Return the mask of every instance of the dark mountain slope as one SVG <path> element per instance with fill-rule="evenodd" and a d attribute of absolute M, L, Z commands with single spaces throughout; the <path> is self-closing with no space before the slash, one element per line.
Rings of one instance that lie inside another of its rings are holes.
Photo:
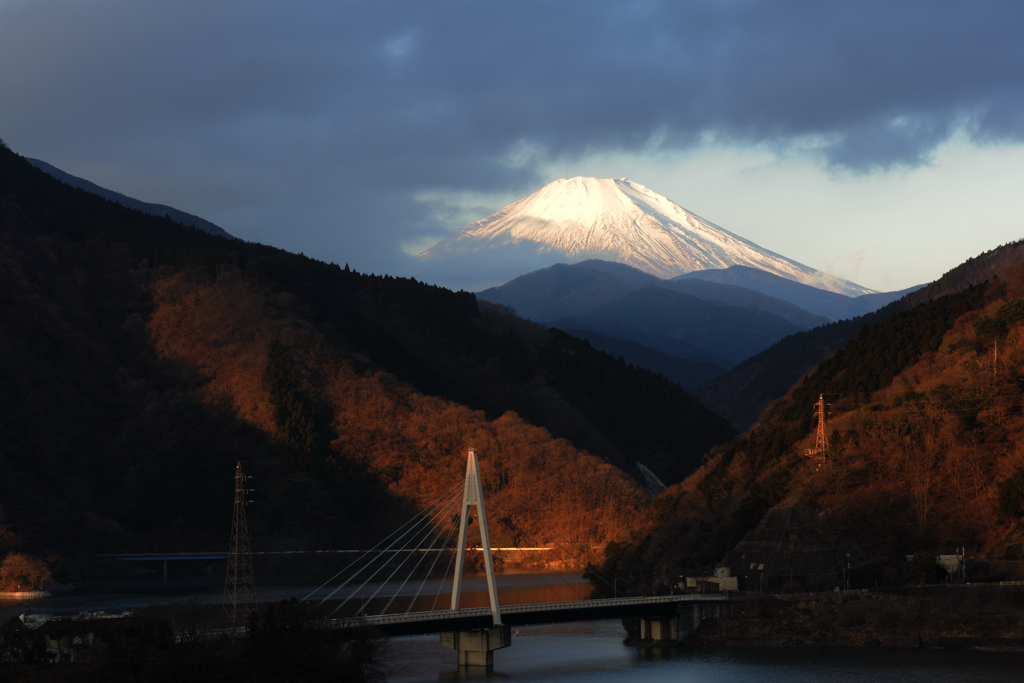
<path fill-rule="evenodd" d="M 719 303 L 761 311 L 775 315 L 791 323 L 801 330 L 810 329 L 829 322 L 829 319 L 811 312 L 787 301 L 770 296 L 749 288 L 694 278 L 690 279 L 678 278 L 660 283 L 662 287 L 702 299 Z"/>
<path fill-rule="evenodd" d="M 43 161 L 35 159 L 27 159 L 32 165 L 59 180 L 73 187 L 78 188 L 130 208 L 149 214 L 162 217 L 167 215 L 172 220 L 183 225 L 190 226 L 218 236 L 232 237 L 224 230 L 210 221 L 169 206 L 145 202 L 132 198 L 115 191 L 109 190 L 87 180 L 69 174 Z"/>
<path fill-rule="evenodd" d="M 693 360 L 664 353 L 648 346 L 588 330 L 568 329 L 565 331 L 578 338 L 587 340 L 593 347 L 616 357 L 622 357 L 626 363 L 649 369 L 654 372 L 658 373 L 688 389 L 692 390 L 724 372 L 725 367 L 706 360 Z"/>
<path fill-rule="evenodd" d="M 785 338 L 764 351 L 744 361 L 699 389 L 696 393 L 705 403 L 724 416 L 740 431 L 748 429 L 771 402 L 780 397 L 809 370 L 854 338 L 865 325 L 877 325 L 895 313 L 942 296 L 958 292 L 972 284 L 979 284 L 1014 267 L 1024 251 L 1024 245 L 1015 242 L 971 259 L 951 270 L 935 282 L 914 291 L 876 311 L 850 320 L 842 320 Z"/>
<path fill-rule="evenodd" d="M 771 313 L 789 321 L 801 329 L 808 329 L 829 321 L 787 301 L 769 296 L 748 288 L 697 279 L 685 279 L 663 280 L 626 265 L 596 260 L 589 260 L 575 264 L 559 264 L 523 275 L 505 284 L 478 293 L 479 298 L 513 307 L 520 315 L 534 320 L 549 322 L 559 318 L 579 315 L 641 288 L 655 286 L 687 294 L 704 300 Z"/>
<path fill-rule="evenodd" d="M 780 340 L 765 350 L 747 359 L 698 388 L 696 392 L 703 402 L 728 419 L 738 431 L 745 431 L 755 423 L 767 407 L 821 360 L 842 347 L 866 325 L 876 324 L 886 319 L 894 312 L 903 309 L 903 304 L 895 302 L 880 310 L 854 319 L 830 323 L 811 330 L 797 333 Z"/>
<path fill-rule="evenodd" d="M 655 501 L 652 511 L 653 533 L 626 548 L 612 548 L 607 561 L 648 587 L 724 563 L 742 577 L 749 562 L 766 563 L 770 586 L 788 582 L 790 571 L 798 585 L 812 590 L 835 585 L 847 560 L 862 584 L 899 585 L 906 580 L 903 556 L 921 550 L 934 555 L 967 546 L 969 576 L 1018 578 L 1024 571 L 1017 548 L 1022 538 L 1014 520 L 1022 508 L 1013 503 L 1024 491 L 1012 476 L 1022 467 L 1017 444 L 1024 432 L 1021 378 L 1024 374 L 1024 254 L 1016 243 L 969 262 L 932 287 L 932 292 L 967 288 L 896 312 L 879 324 L 863 327 L 856 337 L 774 404 L 752 430 L 712 456 L 705 468 Z M 770 533 L 761 527 L 734 555 L 729 552 L 770 510 L 782 523 L 774 537 L 793 539 L 791 544 L 755 551 L 759 539 Z M 828 405 L 826 453 L 804 456 L 814 443 L 813 405 L 822 393 Z M 975 285 L 972 280 L 996 269 L 1005 276 Z M 1000 344 L 999 362 L 993 367 L 995 344 Z"/>
<path fill-rule="evenodd" d="M 685 294 L 657 287 L 646 287 L 574 317 L 555 321 L 556 327 L 589 330 L 606 333 L 609 324 L 635 330 L 651 339 L 661 337 L 680 342 L 687 347 L 722 356 L 732 363 L 738 362 L 782 338 L 799 330 L 795 325 L 775 315 L 751 309 L 710 302 Z M 673 353 L 673 349 L 653 343 L 644 343 L 667 353 Z"/>
<path fill-rule="evenodd" d="M 866 314 L 900 298 L 905 294 L 918 288 L 914 287 L 897 292 L 885 292 L 854 297 L 849 297 L 792 281 L 774 274 L 745 266 L 733 266 L 725 269 L 697 271 L 679 276 L 672 281 L 698 280 L 738 286 L 756 291 L 794 304 L 811 312 L 833 320 L 841 320 Z"/>
<path fill-rule="evenodd" d="M 523 275 L 503 285 L 478 293 L 481 299 L 509 306 L 525 317 L 539 321 L 554 322 L 562 329 L 572 329 L 594 339 L 601 339 L 601 347 L 614 355 L 623 355 L 628 362 L 660 372 L 689 388 L 699 386 L 715 376 L 707 363 L 727 367 L 777 338 L 771 334 L 779 322 L 769 317 L 776 316 L 792 324 L 783 326 L 783 334 L 820 325 L 827 320 L 790 303 L 746 288 L 695 279 L 662 280 L 626 265 L 594 260 L 571 265 L 560 264 Z M 702 314 L 692 319 L 693 300 L 666 295 L 636 295 L 637 291 L 652 287 L 677 292 L 703 301 L 727 305 L 723 307 L 704 305 Z M 719 336 L 706 342 L 700 335 L 715 327 L 728 331 L 738 356 L 721 352 Z M 650 317 L 643 320 L 632 314 L 627 324 L 617 312 L 609 317 L 603 313 L 622 306 L 633 307 L 639 299 L 647 302 L 634 312 Z M 687 334 L 677 326 L 667 331 L 663 322 L 681 316 L 692 316 L 684 322 L 692 324 L 694 334 Z M 746 324 L 736 327 L 737 317 L 746 319 Z M 666 359 L 661 356 L 673 356 L 679 360 Z"/>
<path fill-rule="evenodd" d="M 478 298 L 512 307 L 519 315 L 540 322 L 550 322 L 557 319 L 578 314 L 614 300 L 634 290 L 660 282 L 656 277 L 625 265 L 592 260 L 573 265 L 559 264 L 520 276 L 499 287 L 488 289 L 478 293 Z"/>
<path fill-rule="evenodd" d="M 268 543 L 297 538 L 309 547 L 354 542 L 424 501 L 434 483 L 457 475 L 467 443 L 487 443 L 509 478 L 528 471 L 540 491 L 557 471 L 575 472 L 576 480 L 554 485 L 563 492 L 590 480 L 593 492 L 608 492 L 618 503 L 588 498 L 594 520 L 605 507 L 620 517 L 600 522 L 588 544 L 610 536 L 631 515 L 633 490 L 620 473 L 551 435 L 565 437 L 626 468 L 639 459 L 667 481 L 679 480 L 695 467 L 707 447 L 730 437 L 729 427 L 676 385 L 646 371 L 638 371 L 562 333 L 545 330 L 494 308 L 482 316 L 473 295 L 383 276 L 369 276 L 268 247 L 222 238 L 138 212 L 62 184 L 0 147 L 0 247 L 5 255 L 0 272 L 0 341 L 5 351 L 0 368 L 6 410 L 1 418 L 4 477 L 0 484 L 0 502 L 24 535 L 51 549 L 85 552 L 133 544 L 216 546 L 224 534 L 209 501 L 229 500 L 232 462 L 242 458 L 264 483 L 262 511 L 254 521 Z M 556 495 L 505 501 L 554 526 L 580 524 L 569 511 L 535 508 Z M 291 377 L 275 389 L 260 379 L 275 366 L 275 376 Z M 503 492 L 499 470 L 483 473 Z M 548 429 L 536 428 L 509 410 Z"/>

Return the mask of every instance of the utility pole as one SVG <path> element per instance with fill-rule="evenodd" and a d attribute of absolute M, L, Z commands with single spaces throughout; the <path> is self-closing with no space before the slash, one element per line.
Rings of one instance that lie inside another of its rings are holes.
<path fill-rule="evenodd" d="M 240 461 L 236 464 L 232 529 L 227 559 L 227 570 L 223 603 L 226 616 L 230 619 L 232 629 L 237 629 L 239 618 L 246 619 L 249 613 L 257 609 L 257 604 L 251 559 L 250 542 L 247 528 L 246 509 L 249 494 L 253 490 L 246 488 L 245 481 L 251 477 L 243 474 Z"/>

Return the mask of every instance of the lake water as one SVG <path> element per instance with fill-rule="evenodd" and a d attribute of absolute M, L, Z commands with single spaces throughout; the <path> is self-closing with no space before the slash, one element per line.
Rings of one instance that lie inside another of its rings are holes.
<path fill-rule="evenodd" d="M 495 652 L 493 678 L 534 683 L 616 683 L 635 680 L 647 683 L 793 683 L 829 681 L 833 683 L 926 682 L 974 683 L 1024 680 L 1024 653 L 969 650 L 933 650 L 865 648 L 738 648 L 734 649 L 642 648 L 623 645 L 624 629 L 619 621 L 593 622 L 518 628 L 522 636 L 512 638 L 512 646 Z M 408 683 L 483 677 L 478 670 L 457 670 L 454 651 L 439 646 L 437 635 L 389 640 L 386 661 L 388 681 Z"/>
<path fill-rule="evenodd" d="M 618 620 L 518 628 L 511 647 L 495 652 L 492 678 L 535 683 L 622 682 L 640 680 L 651 683 L 786 682 L 866 683 L 891 681 L 968 683 L 998 681 L 1024 681 L 1024 653 L 967 650 L 869 649 L 864 648 L 720 649 L 647 649 L 623 645 L 624 629 Z M 88 585 L 44 599 L 0 600 L 0 620 L 22 613 L 133 610 L 152 604 L 185 601 L 197 596 L 211 604 L 221 603 L 223 581 L 216 577 L 173 577 L 167 585 L 149 576 L 134 580 Z M 441 647 L 437 635 L 388 640 L 384 660 L 390 682 L 440 681 L 479 677 L 473 670 L 458 671 L 454 651 Z M 558 577 L 542 574 L 501 575 L 500 601 L 505 604 L 587 598 L 588 586 L 577 577 Z M 317 586 L 257 586 L 261 604 L 306 595 Z M 487 605 L 483 577 L 467 577 L 463 606 Z M 450 583 L 430 582 L 426 589 L 444 604 L 450 594 Z M 357 595 L 369 600 L 377 586 L 365 586 Z"/>
<path fill-rule="evenodd" d="M 82 611 L 103 610 L 109 613 L 135 610 L 153 604 L 183 602 L 197 597 L 208 604 L 219 604 L 223 599 L 224 581 L 221 576 L 201 575 L 171 576 L 166 584 L 155 574 L 84 584 L 43 598 L 0 598 L 0 620 L 23 612 L 38 613 L 62 613 Z M 349 586 L 333 597 L 337 600 L 348 594 L 350 601 L 340 615 L 365 605 L 367 614 L 376 614 L 388 605 L 388 612 L 404 612 L 415 597 L 415 610 L 446 609 L 450 603 L 451 581 L 431 579 L 425 582 L 411 581 L 400 588 L 393 602 L 396 587 L 370 583 L 359 587 Z M 586 599 L 590 597 L 590 585 L 577 574 L 565 573 L 556 575 L 549 572 L 519 572 L 499 575 L 499 603 L 505 605 Z M 265 585 L 257 581 L 256 590 L 259 603 L 266 604 L 292 598 L 303 599 L 314 592 L 313 602 L 327 596 L 336 584 L 330 584 L 317 592 L 318 584 Z M 460 605 L 464 607 L 480 607 L 489 605 L 485 576 L 466 574 Z"/>

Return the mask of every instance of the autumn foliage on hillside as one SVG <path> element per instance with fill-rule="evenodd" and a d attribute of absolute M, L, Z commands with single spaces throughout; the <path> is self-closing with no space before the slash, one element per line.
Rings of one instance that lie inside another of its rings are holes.
<path fill-rule="evenodd" d="M 672 583 L 675 576 L 712 570 L 773 505 L 802 511 L 804 551 L 791 549 L 790 566 L 801 564 L 800 552 L 834 556 L 837 576 L 848 552 L 855 566 L 882 582 L 908 581 L 902 558 L 920 551 L 929 557 L 966 548 L 968 571 L 974 578 L 1024 578 L 1024 412 L 1024 266 L 1019 259 L 1000 270 L 1002 276 L 896 314 L 879 325 L 864 328 L 854 341 L 822 363 L 775 404 L 751 431 L 713 454 L 702 469 L 655 500 L 648 517 L 656 527 L 639 542 L 610 548 L 607 563 L 650 587 Z M 814 405 L 821 394 L 828 405 L 826 417 L 827 451 L 814 454 L 816 424 Z"/>
<path fill-rule="evenodd" d="M 114 567 L 101 553 L 221 549 L 231 520 L 232 476 L 237 461 L 256 478 L 251 523 L 259 548 L 320 549 L 371 545 L 436 493 L 461 480 L 467 447 L 477 447 L 494 513 L 505 520 L 492 528 L 497 543 L 569 540 L 588 551 L 623 532 L 642 507 L 638 461 L 671 484 L 694 470 L 707 448 L 733 436 L 730 426 L 672 381 L 597 351 L 581 340 L 527 323 L 501 308 L 480 306 L 473 295 L 387 275 L 371 275 L 263 245 L 218 237 L 132 210 L 62 184 L 0 146 L 0 450 L 0 498 L 31 553 L 62 556 L 60 581 Z"/>
<path fill-rule="evenodd" d="M 529 424 L 511 411 L 491 421 L 482 413 L 437 397 L 425 396 L 329 343 L 311 324 L 294 298 L 248 283 L 236 273 L 225 269 L 211 282 L 176 274 L 153 283 L 155 306 L 148 325 L 154 347 L 164 361 L 184 361 L 199 369 L 206 381 L 202 390 L 206 402 L 229 405 L 238 416 L 275 438 L 290 459 L 323 480 L 343 479 L 355 463 L 396 499 L 415 509 L 438 497 L 464 477 L 467 448 L 478 448 L 496 545 L 537 545 L 555 541 L 572 544 L 589 558 L 593 547 L 622 536 L 629 525 L 637 523 L 645 499 L 637 486 L 618 469 Z"/>

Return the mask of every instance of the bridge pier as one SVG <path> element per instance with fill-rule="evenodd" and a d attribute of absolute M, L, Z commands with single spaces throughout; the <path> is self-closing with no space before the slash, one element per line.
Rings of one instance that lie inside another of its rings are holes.
<path fill-rule="evenodd" d="M 493 668 L 493 651 L 511 646 L 511 628 L 507 625 L 499 625 L 487 629 L 442 633 L 439 638 L 442 646 L 456 650 L 459 667 L 465 666 Z"/>
<path fill-rule="evenodd" d="M 664 641 L 674 641 L 679 640 L 678 636 L 678 616 L 673 616 L 666 618 L 659 617 L 647 618 L 642 618 L 640 621 L 642 640 Z"/>
<path fill-rule="evenodd" d="M 724 609 L 725 603 L 715 603 L 698 603 L 687 605 L 680 605 L 674 614 L 670 615 L 661 614 L 640 618 L 640 640 L 647 642 L 660 643 L 671 642 L 684 642 L 689 635 L 695 631 L 704 619 L 724 617 Z"/>

